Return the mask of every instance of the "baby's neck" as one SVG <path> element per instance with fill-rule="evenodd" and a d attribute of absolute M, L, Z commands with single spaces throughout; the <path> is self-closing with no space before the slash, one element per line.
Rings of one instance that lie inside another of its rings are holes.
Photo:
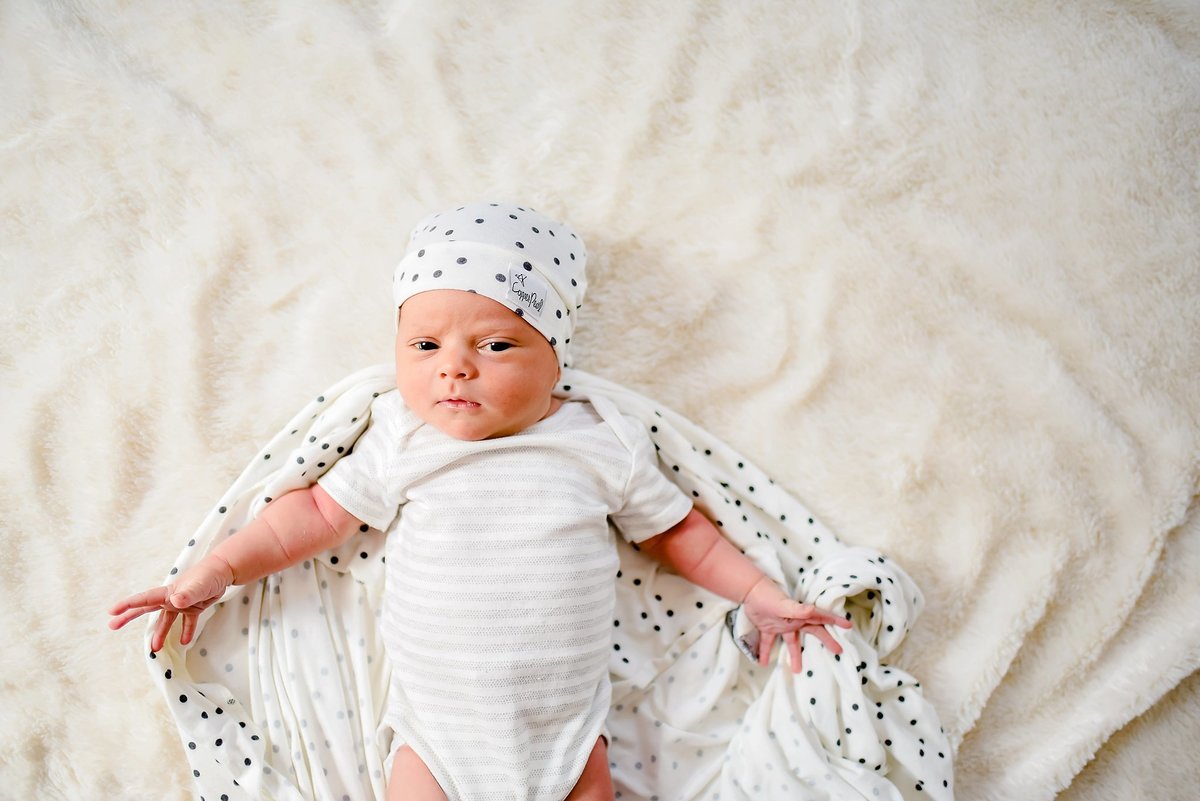
<path fill-rule="evenodd" d="M 560 398 L 552 396 L 549 407 L 546 413 L 539 421 L 547 419 L 560 409 L 564 401 Z"/>

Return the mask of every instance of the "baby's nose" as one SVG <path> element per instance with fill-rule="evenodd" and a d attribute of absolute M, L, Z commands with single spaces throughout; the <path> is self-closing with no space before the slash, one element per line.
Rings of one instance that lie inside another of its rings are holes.
<path fill-rule="evenodd" d="M 455 351 L 446 347 L 443 351 L 443 361 L 440 367 L 440 374 L 442 378 L 470 378 L 474 373 L 474 369 L 469 355 Z"/>

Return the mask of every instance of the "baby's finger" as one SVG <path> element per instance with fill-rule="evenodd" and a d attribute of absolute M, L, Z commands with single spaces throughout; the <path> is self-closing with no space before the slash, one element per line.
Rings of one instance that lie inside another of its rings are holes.
<path fill-rule="evenodd" d="M 185 645 L 190 643 L 196 630 L 197 616 L 193 614 L 188 614 L 184 613 L 182 617 L 182 630 L 180 640 L 181 645 Z"/>
<path fill-rule="evenodd" d="M 841 615 L 823 610 L 811 605 L 796 602 L 793 608 L 793 613 L 788 615 L 791 619 L 804 620 L 806 624 L 831 625 L 846 628 L 851 627 L 851 622 Z"/>
<path fill-rule="evenodd" d="M 161 607 L 142 607 L 135 609 L 131 609 L 110 620 L 108 625 L 111 630 L 118 630 L 124 627 L 128 623 L 149 612 L 155 611 Z"/>
<path fill-rule="evenodd" d="M 188 589 L 174 589 L 167 595 L 167 602 L 177 609 L 186 609 L 192 605 L 192 597 L 195 593 Z"/>
<path fill-rule="evenodd" d="M 759 633 L 758 658 L 759 664 L 765 667 L 769 662 L 769 657 L 774 644 L 775 634 L 769 634 L 761 630 Z"/>
<path fill-rule="evenodd" d="M 832 615 L 833 618 L 830 624 L 842 628 L 850 629 L 853 625 L 850 619 L 844 615 Z"/>
<path fill-rule="evenodd" d="M 836 655 L 842 653 L 842 647 L 836 640 L 829 631 L 822 627 L 813 626 L 809 628 L 805 628 L 803 632 L 816 637 L 832 653 Z"/>
<path fill-rule="evenodd" d="M 164 645 L 168 633 L 179 613 L 172 611 L 163 611 L 159 618 L 151 639 L 151 651 L 154 652 L 161 650 Z"/>
<path fill-rule="evenodd" d="M 809 605 L 805 605 L 805 613 L 803 616 L 809 623 L 821 625 L 831 625 L 841 627 L 848 627 L 852 624 L 844 616 Z"/>
<path fill-rule="evenodd" d="M 113 605 L 109 610 L 109 615 L 118 615 L 134 608 L 156 608 L 161 606 L 166 599 L 167 587 L 158 587 L 129 597 Z"/>
<path fill-rule="evenodd" d="M 799 673 L 802 668 L 802 650 L 800 644 L 800 639 L 799 632 L 795 631 L 791 631 L 784 635 L 784 639 L 787 644 L 789 650 L 791 667 L 793 673 Z"/>

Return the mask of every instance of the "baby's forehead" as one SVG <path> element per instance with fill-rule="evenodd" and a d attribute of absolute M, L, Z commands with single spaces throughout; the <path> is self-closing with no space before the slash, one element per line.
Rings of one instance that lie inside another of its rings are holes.
<path fill-rule="evenodd" d="M 415 295 L 407 299 L 399 308 L 399 325 L 403 330 L 420 329 L 486 329 L 490 328 L 526 332 L 542 335 L 508 307 L 490 298 L 469 291 L 457 290 L 433 290 Z"/>

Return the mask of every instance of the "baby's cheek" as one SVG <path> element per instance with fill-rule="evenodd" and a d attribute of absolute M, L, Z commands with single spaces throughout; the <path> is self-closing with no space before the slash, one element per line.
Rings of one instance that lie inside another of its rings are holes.
<path fill-rule="evenodd" d="M 406 406 L 420 414 L 428 404 L 424 402 L 428 392 L 423 388 L 419 375 L 412 369 L 403 369 L 403 365 L 397 364 L 396 386 Z"/>

